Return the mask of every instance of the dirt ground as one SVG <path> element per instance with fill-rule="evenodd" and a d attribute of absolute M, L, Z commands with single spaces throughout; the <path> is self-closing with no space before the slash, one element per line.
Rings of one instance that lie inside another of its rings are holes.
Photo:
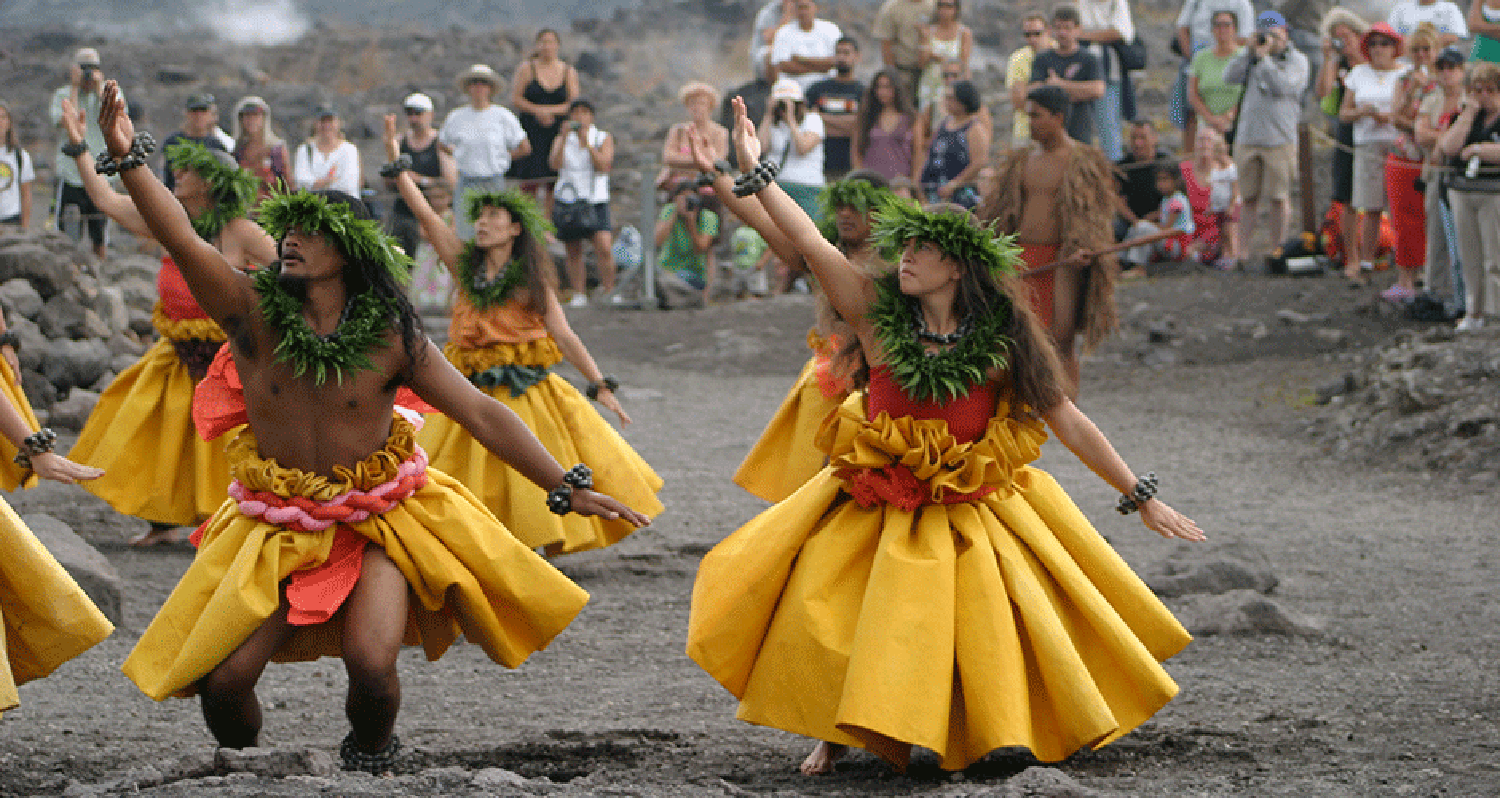
<path fill-rule="evenodd" d="M 1122 334 L 1086 361 L 1082 405 L 1136 470 L 1160 473 L 1163 497 L 1198 520 L 1215 540 L 1249 542 L 1267 554 L 1280 580 L 1274 599 L 1325 624 L 1319 637 L 1201 637 L 1167 665 L 1183 692 L 1149 723 L 1119 742 L 1060 764 L 1063 772 L 1098 791 L 1137 796 L 1479 796 L 1500 793 L 1500 700 L 1492 687 L 1500 651 L 1494 482 L 1452 481 L 1442 474 L 1374 470 L 1327 458 L 1296 435 L 1313 409 L 1306 396 L 1353 354 L 1407 324 L 1377 307 L 1373 288 L 1351 291 L 1337 278 L 1279 278 L 1178 272 L 1121 287 Z M 803 363 L 810 301 L 797 296 L 673 313 L 573 310 L 573 322 L 606 370 L 620 375 L 634 423 L 625 434 L 664 477 L 667 511 L 654 526 L 607 550 L 560 558 L 556 564 L 594 596 L 588 608 L 554 644 L 513 672 L 494 665 L 472 646 L 458 646 L 436 664 L 409 650 L 402 657 L 404 704 L 398 730 L 412 751 L 406 772 L 441 766 L 498 767 L 599 793 L 633 795 L 770 794 L 905 795 L 999 786 L 1026 763 L 997 755 L 956 778 L 939 772 L 929 753 L 901 778 L 860 752 L 828 776 L 809 782 L 794 772 L 810 741 L 735 721 L 733 699 L 683 655 L 690 586 L 700 554 L 765 506 L 731 484 L 729 477 Z M 110 640 L 22 692 L 22 707 L 0 719 L 0 795 L 57 794 L 71 781 L 107 782 L 137 765 L 212 749 L 195 701 L 151 702 L 119 674 L 119 665 L 192 556 L 188 549 L 133 552 L 122 541 L 141 526 L 79 491 L 50 486 L 7 498 L 23 512 L 49 512 L 65 520 L 108 555 L 127 584 L 124 624 Z M 328 661 L 271 667 L 260 685 L 269 744 L 333 749 L 344 733 L 341 667 Z M 1132 564 L 1141 570 L 1184 543 L 1167 543 L 1113 510 L 1114 493 L 1054 442 L 1040 460 Z M 164 786 L 151 794 L 187 794 Z"/>

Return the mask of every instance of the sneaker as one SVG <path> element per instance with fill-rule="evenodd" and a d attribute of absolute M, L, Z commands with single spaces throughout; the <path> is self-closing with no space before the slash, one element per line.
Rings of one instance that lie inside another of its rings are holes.
<path fill-rule="evenodd" d="M 1236 259 L 1228 257 L 1220 257 L 1213 264 L 1219 271 L 1235 271 L 1238 267 L 1238 263 Z"/>
<path fill-rule="evenodd" d="M 1484 326 L 1484 317 L 1466 316 L 1458 322 L 1455 327 L 1455 332 L 1471 332 L 1481 330 Z"/>
<path fill-rule="evenodd" d="M 1405 287 L 1399 284 L 1394 284 L 1380 293 L 1380 297 L 1387 301 L 1395 303 L 1403 303 L 1411 301 L 1417 296 L 1417 292 L 1413 289 Z"/>
<path fill-rule="evenodd" d="M 568 307 L 573 308 L 580 308 L 587 307 L 589 303 L 586 294 L 582 292 L 577 292 L 572 297 L 568 303 Z"/>

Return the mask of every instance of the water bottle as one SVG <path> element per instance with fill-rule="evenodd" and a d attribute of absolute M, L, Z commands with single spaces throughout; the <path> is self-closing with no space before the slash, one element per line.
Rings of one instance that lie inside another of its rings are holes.
<path fill-rule="evenodd" d="M 1476 178 L 1479 172 L 1481 164 L 1481 159 L 1477 156 L 1472 156 L 1469 160 L 1465 171 L 1465 175 L 1468 179 L 1472 179 Z"/>

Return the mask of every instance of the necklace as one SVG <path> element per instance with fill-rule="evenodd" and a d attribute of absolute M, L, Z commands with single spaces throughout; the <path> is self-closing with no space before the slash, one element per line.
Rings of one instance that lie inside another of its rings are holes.
<path fill-rule="evenodd" d="M 486 278 L 479 267 L 482 263 L 482 256 L 473 242 L 468 242 L 460 259 L 458 284 L 465 295 L 476 308 L 483 310 L 504 302 L 510 294 L 527 277 L 527 268 L 522 258 L 516 256 L 495 278 Z"/>
<path fill-rule="evenodd" d="M 868 314 L 884 354 L 884 362 L 890 369 L 893 378 L 908 396 L 918 401 L 949 402 L 966 395 L 972 387 L 983 382 L 992 370 L 1006 367 L 1010 341 L 1002 332 L 1011 315 L 1010 305 L 1003 298 L 984 316 L 967 316 L 957 332 L 940 336 L 931 334 L 933 343 L 954 344 L 949 350 L 929 352 L 924 344 L 925 325 L 913 301 L 899 291 L 899 277 L 892 275 L 876 280 L 877 297 Z"/>
<path fill-rule="evenodd" d="M 968 316 L 961 320 L 955 331 L 951 333 L 941 334 L 931 332 L 927 326 L 924 314 L 915 313 L 914 331 L 916 336 L 920 341 L 943 345 L 955 344 L 964 338 L 969 332 L 972 325 L 972 317 Z"/>
<path fill-rule="evenodd" d="M 290 362 L 295 377 L 300 377 L 310 371 L 316 385 L 322 385 L 331 374 L 340 385 L 346 371 L 376 369 L 369 353 L 385 345 L 393 311 L 389 301 L 370 291 L 348 298 L 334 331 L 326 335 L 317 335 L 303 316 L 303 303 L 286 291 L 279 281 L 276 269 L 261 269 L 254 274 L 254 286 L 260 297 L 259 306 L 264 319 L 281 335 L 275 350 L 278 362 Z"/>

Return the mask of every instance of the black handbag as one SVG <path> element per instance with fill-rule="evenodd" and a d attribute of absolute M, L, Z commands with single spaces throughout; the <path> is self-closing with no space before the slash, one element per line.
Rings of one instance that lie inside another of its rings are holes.
<path fill-rule="evenodd" d="M 584 199 L 579 198 L 576 190 L 569 184 L 563 184 L 554 195 L 552 221 L 560 238 L 575 237 L 594 232 L 597 225 L 595 210 L 593 204 Z M 574 197 L 569 200 L 561 199 L 562 189 L 567 189 Z"/>
<path fill-rule="evenodd" d="M 1137 71 L 1146 69 L 1148 64 L 1148 57 L 1146 44 L 1138 34 L 1128 42 L 1122 39 L 1111 42 L 1123 71 Z"/>

